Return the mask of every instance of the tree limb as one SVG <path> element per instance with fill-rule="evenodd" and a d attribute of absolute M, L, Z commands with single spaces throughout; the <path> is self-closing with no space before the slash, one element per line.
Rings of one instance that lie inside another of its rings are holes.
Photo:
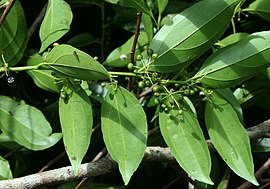
<path fill-rule="evenodd" d="M 82 164 L 79 173 L 77 177 L 73 175 L 72 167 L 70 166 L 65 167 L 52 170 L 40 173 L 38 173 L 18 178 L 15 178 L 10 180 L 6 180 L 0 181 L 0 189 L 27 189 L 54 184 L 61 183 L 73 180 L 81 179 L 87 177 L 92 177 L 106 174 L 115 171 L 117 168 L 117 163 L 110 158 L 110 156 L 106 156 L 98 160 L 98 161 Z M 145 152 L 144 161 L 151 161 L 166 162 L 174 160 L 174 158 L 169 148 L 167 147 L 147 147 Z M 248 135 L 250 139 L 256 139 L 261 138 L 267 136 L 270 132 L 270 118 L 269 120 L 248 129 L 247 130 Z M 207 140 L 210 149 L 213 148 L 210 140 Z"/>

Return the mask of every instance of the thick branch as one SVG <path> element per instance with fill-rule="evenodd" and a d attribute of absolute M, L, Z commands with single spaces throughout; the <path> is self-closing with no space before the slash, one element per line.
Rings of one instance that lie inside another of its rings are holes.
<path fill-rule="evenodd" d="M 35 174 L 9 180 L 0 181 L 0 189 L 14 189 L 12 188 L 21 189 L 33 188 L 53 184 L 65 182 L 73 180 L 81 179 L 87 177 L 92 177 L 106 174 L 114 171 L 118 168 L 116 162 L 112 160 L 109 156 L 105 156 L 107 157 L 102 158 L 95 162 L 86 163 L 81 165 L 81 168 L 78 176 L 74 176 L 72 171 L 72 167 L 70 166 Z M 145 161 L 154 161 L 167 162 L 175 159 L 174 158 L 169 148 L 165 147 L 147 147 L 144 158 Z M 270 131 L 270 120 L 268 120 L 258 125 L 248 129 L 248 134 L 250 139 L 255 139 L 267 136 Z M 210 141 L 208 140 L 209 148 L 213 148 Z"/>

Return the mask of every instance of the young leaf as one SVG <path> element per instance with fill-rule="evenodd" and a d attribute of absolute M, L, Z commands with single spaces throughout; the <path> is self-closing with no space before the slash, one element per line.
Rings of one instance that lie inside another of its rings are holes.
<path fill-rule="evenodd" d="M 49 123 L 44 116 L 41 111 L 37 109 L 22 102 L 15 101 L 8 97 L 4 96 L 0 96 L 0 116 L 1 118 L 0 123 L 0 127 L 3 133 L 9 137 L 9 138 L 28 149 L 33 150 L 42 150 L 50 147 L 57 143 L 61 139 L 62 135 L 61 133 L 56 133 L 52 134 L 52 129 Z"/>
<path fill-rule="evenodd" d="M 168 0 L 157 0 L 158 5 L 159 15 L 161 15 L 165 9 L 168 3 Z"/>
<path fill-rule="evenodd" d="M 37 86 L 45 90 L 56 93 L 59 93 L 62 86 L 59 85 L 61 84 L 57 84 L 55 83 L 55 79 L 52 75 L 52 71 L 50 70 L 44 70 L 38 69 L 40 70 L 28 70 L 27 72 L 32 78 Z M 43 62 L 43 57 L 38 54 L 34 54 L 28 58 L 27 63 L 28 66 L 34 66 L 39 64 Z"/>
<path fill-rule="evenodd" d="M 254 33 L 248 37 L 233 45 L 223 48 L 219 50 L 208 58 L 194 77 L 195 78 L 200 78 L 201 83 L 206 86 L 210 87 L 221 88 L 226 88 L 231 87 L 244 81 L 252 77 L 268 67 L 269 67 L 270 63 L 270 31 L 265 31 L 261 32 Z"/>
<path fill-rule="evenodd" d="M 101 108 L 101 121 L 103 136 L 107 149 L 113 159 L 118 163 L 121 174 L 124 181 L 125 185 L 127 185 L 131 177 L 138 167 L 143 158 L 146 147 L 147 135 L 147 125 L 146 116 L 144 111 L 142 107 L 138 102 L 134 95 L 125 89 L 119 86 L 116 90 L 114 87 L 116 86 L 111 86 L 108 91 L 104 101 Z"/>
<path fill-rule="evenodd" d="M 65 77 L 69 77 L 78 79 L 83 80 L 101 80 L 110 79 L 110 76 L 106 69 L 97 61 L 93 58 L 87 54 L 69 45 L 64 45 L 64 44 L 56 47 L 51 50 L 48 54 L 46 58 L 46 62 L 49 67 L 57 74 L 62 75 Z"/>
<path fill-rule="evenodd" d="M 92 106 L 88 96 L 84 90 L 79 86 L 75 86 L 72 84 L 68 84 L 68 86 L 63 88 L 63 90 L 61 97 L 63 97 L 62 95 L 66 95 L 65 98 L 60 98 L 59 103 L 59 110 L 60 120 L 63 136 L 64 145 L 70 161 L 73 168 L 74 174 L 77 175 L 82 161 L 85 155 L 90 144 L 90 140 L 92 131 L 93 120 L 92 115 Z"/>
<path fill-rule="evenodd" d="M 3 54 L 5 61 L 10 65 L 8 66 L 13 66 L 17 64 L 22 57 L 26 48 L 27 42 L 27 28 L 26 21 L 23 8 L 22 7 L 19 1 L 16 1 L 6 18 L 1 27 L 0 34 L 0 39 L 1 43 L 0 48 L 0 57 Z M 3 62 L 2 58 L 0 58 L 0 66 L 1 66 Z"/>
<path fill-rule="evenodd" d="M 212 142 L 216 149 L 223 159 L 227 164 L 236 174 L 254 184 L 258 186 L 254 173 L 253 161 L 251 151 L 249 139 L 246 132 L 237 115 L 237 114 L 231 104 L 226 100 L 222 98 L 219 94 L 214 91 L 211 96 L 211 98 L 207 100 L 205 111 L 205 120 L 208 131 Z"/>
<path fill-rule="evenodd" d="M 11 179 L 13 178 L 11 170 L 10 171 L 10 166 L 8 161 L 2 157 L 0 155 L 0 180 Z"/>
<path fill-rule="evenodd" d="M 270 1 L 268 0 L 255 0 L 254 2 L 250 4 L 248 8 L 244 9 L 243 10 L 243 11 L 247 11 L 251 13 L 259 16 L 265 20 L 269 22 L 270 22 Z"/>
<path fill-rule="evenodd" d="M 56 41 L 66 34 L 70 29 L 70 25 L 72 21 L 73 17 L 73 15 L 70 7 L 68 3 L 67 3 L 63 0 L 49 0 L 48 6 L 42 23 L 39 32 L 39 34 L 42 44 L 40 49 L 39 52 L 43 52 L 46 48 L 54 42 Z"/>
<path fill-rule="evenodd" d="M 228 3 L 224 0 L 204 0 L 193 5 L 171 19 L 157 32 L 152 41 L 149 48 L 153 49 L 159 56 L 151 66 L 150 69 L 160 72 L 173 72 L 192 62 L 212 47 L 212 46 L 223 34 L 229 25 L 234 12 L 234 8 L 240 0 L 236 0 L 232 2 Z"/>
<path fill-rule="evenodd" d="M 211 169 L 211 162 L 209 150 L 196 116 L 195 115 L 191 107 L 189 107 L 188 103 L 184 100 L 181 104 L 184 110 L 183 114 L 179 114 L 180 109 L 176 107 L 167 113 L 163 111 L 159 113 L 160 128 L 162 135 L 177 161 L 184 170 L 195 179 L 204 183 L 213 184 L 209 176 Z"/>

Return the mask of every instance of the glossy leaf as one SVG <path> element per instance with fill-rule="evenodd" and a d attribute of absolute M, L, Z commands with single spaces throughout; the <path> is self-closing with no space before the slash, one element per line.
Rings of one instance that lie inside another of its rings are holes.
<path fill-rule="evenodd" d="M 62 135 L 61 133 L 56 133 L 52 134 L 52 129 L 49 123 L 44 116 L 41 111 L 33 107 L 28 105 L 23 102 L 19 102 L 15 101 L 8 97 L 4 96 L 0 96 L 0 115 L 1 119 L 0 122 L 0 127 L 3 133 L 9 137 L 9 138 L 28 149 L 33 150 L 42 150 L 50 147 L 54 145 L 61 139 Z"/>
<path fill-rule="evenodd" d="M 2 52 L 5 60 L 9 65 L 9 66 L 13 66 L 17 64 L 22 57 L 26 48 L 27 42 L 27 27 L 25 18 L 24 11 L 19 1 L 16 1 L 6 18 L 1 27 L 0 34 L 0 39 L 1 43 L 0 48 L 1 55 L 2 57 Z M 2 65 L 4 61 L 0 57 L 0 66 Z"/>
<path fill-rule="evenodd" d="M 69 77 L 84 80 L 105 80 L 110 78 L 110 76 L 106 69 L 97 61 L 93 58 L 87 54 L 69 45 L 59 45 L 51 50 L 48 54 L 45 61 L 50 68 L 57 74 L 61 75 L 65 77 Z"/>
<path fill-rule="evenodd" d="M 268 67 L 269 67 L 270 63 L 270 31 L 261 32 L 255 33 L 235 44 L 221 49 L 215 53 L 210 56 L 204 63 L 194 78 L 200 78 L 201 83 L 207 87 L 226 88 L 234 86 L 252 77 Z"/>
<path fill-rule="evenodd" d="M 183 115 L 179 114 L 179 109 L 176 107 L 167 113 L 163 111 L 159 113 L 159 117 L 160 129 L 163 137 L 173 154 L 177 161 L 184 170 L 193 178 L 204 183 L 213 184 L 209 176 L 211 169 L 211 162 L 209 150 L 202 131 L 199 125 L 197 118 L 192 110 L 184 100 L 181 104 L 184 110 Z"/>
<path fill-rule="evenodd" d="M 126 186 L 127 185 L 131 177 L 138 167 L 143 158 L 146 147 L 147 135 L 147 125 L 146 116 L 144 111 L 142 107 L 139 103 L 135 96 L 125 89 L 119 86 L 117 89 L 114 89 L 115 86 L 111 86 L 108 91 L 104 101 L 101 108 L 101 121 L 103 137 L 108 151 L 113 159 L 117 162 L 123 179 Z"/>
<path fill-rule="evenodd" d="M 64 145 L 70 161 L 73 168 L 74 174 L 77 175 L 82 161 L 87 151 L 90 144 L 90 140 L 92 131 L 93 120 L 92 115 L 92 106 L 88 96 L 84 90 L 79 86 L 74 86 L 73 84 L 69 84 L 68 86 L 63 88 L 62 94 L 67 96 L 59 99 L 59 110 L 60 120 L 63 136 Z"/>
<path fill-rule="evenodd" d="M 245 129 L 241 123 L 234 109 L 230 103 L 224 99 L 217 92 L 213 92 L 210 99 L 207 100 L 205 111 L 205 120 L 209 135 L 214 146 L 223 159 L 227 164 L 236 174 L 250 182 L 258 186 L 258 184 L 254 175 L 254 168 L 249 139 Z"/>
<path fill-rule="evenodd" d="M 150 48 L 159 55 L 158 59 L 151 65 L 150 69 L 160 72 L 170 72 L 178 70 L 195 60 L 209 49 L 210 49 L 215 42 L 220 38 L 228 27 L 234 12 L 234 8 L 239 1 L 239 0 L 232 1 L 228 3 L 224 0 L 205 0 L 197 3 L 188 8 L 168 21 L 166 23 L 156 34 L 150 44 Z"/>
<path fill-rule="evenodd" d="M 38 69 L 36 70 L 28 70 L 27 72 L 32 78 L 37 86 L 45 90 L 56 93 L 59 93 L 62 86 L 60 84 L 56 84 L 55 82 L 55 78 L 52 75 L 52 71 L 50 70 L 46 70 Z M 34 54 L 28 58 L 27 63 L 28 66 L 34 66 L 39 64 L 43 62 L 44 61 L 43 57 L 38 54 Z"/>
<path fill-rule="evenodd" d="M 67 3 L 63 0 L 49 0 L 48 6 L 43 20 L 39 31 L 39 34 L 41 41 L 42 44 L 40 49 L 39 52 L 43 52 L 47 47 L 58 40 L 63 36 L 70 30 L 70 26 L 73 18 L 73 16 L 72 12 L 68 3 Z"/>
<path fill-rule="evenodd" d="M 247 11 L 253 14 L 255 14 L 259 16 L 265 20 L 269 22 L 270 22 L 270 1 L 268 0 L 255 0 L 254 2 L 250 4 L 248 8 L 247 8 L 242 11 Z"/>
<path fill-rule="evenodd" d="M 127 65 L 130 61 L 130 52 L 133 44 L 134 38 L 134 36 L 133 35 L 130 39 L 121 46 L 117 48 L 109 54 L 103 65 L 105 66 L 122 67 L 126 67 Z M 142 52 L 143 47 L 148 44 L 148 38 L 146 33 L 145 32 L 141 32 L 139 36 L 135 52 L 135 56 Z"/>
<path fill-rule="evenodd" d="M 13 178 L 11 170 L 10 171 L 10 166 L 8 161 L 2 157 L 0 155 L 0 180 L 11 179 Z"/>

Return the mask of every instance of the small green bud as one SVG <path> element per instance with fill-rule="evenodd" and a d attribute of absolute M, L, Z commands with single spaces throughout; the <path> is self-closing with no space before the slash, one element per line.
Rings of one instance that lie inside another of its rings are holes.
<path fill-rule="evenodd" d="M 138 60 L 136 61 L 141 61 L 143 57 L 142 56 L 140 53 L 139 55 L 137 55 L 136 59 Z"/>
<path fill-rule="evenodd" d="M 139 89 L 140 88 L 144 88 L 145 86 L 145 85 L 144 81 L 140 81 L 138 84 Z"/>
<path fill-rule="evenodd" d="M 154 60 L 158 58 L 158 54 L 157 53 L 153 53 L 155 54 L 152 54 L 152 59 L 154 59 Z"/>
<path fill-rule="evenodd" d="M 133 68 L 134 64 L 130 62 L 129 64 L 128 62 L 127 68 L 131 71 Z"/>
<path fill-rule="evenodd" d="M 152 49 L 148 49 L 147 52 L 148 56 L 152 56 L 154 52 Z"/>

